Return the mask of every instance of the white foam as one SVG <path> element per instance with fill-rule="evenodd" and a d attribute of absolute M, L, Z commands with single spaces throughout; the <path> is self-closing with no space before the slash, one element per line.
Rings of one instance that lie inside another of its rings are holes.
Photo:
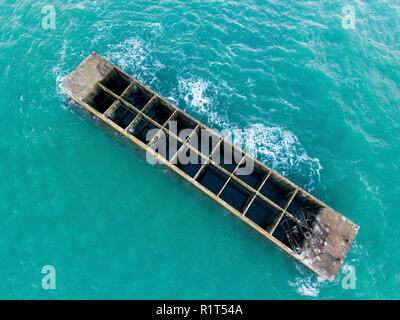
<path fill-rule="evenodd" d="M 151 33 L 156 35 L 161 31 L 162 27 L 161 23 L 147 23 L 146 26 L 150 28 L 151 32 L 150 30 Z"/>
<path fill-rule="evenodd" d="M 262 123 L 256 123 L 240 129 L 246 137 L 252 136 L 246 141 L 246 146 L 242 145 L 241 147 L 252 154 L 260 160 L 284 175 L 291 171 L 304 176 L 308 182 L 303 187 L 311 191 L 315 183 L 320 181 L 320 172 L 322 168 L 319 159 L 310 157 L 300 142 L 297 136 L 290 131 L 277 126 L 268 126 Z M 178 90 L 173 90 L 166 95 L 176 103 L 183 100 L 187 106 L 187 111 L 206 116 L 209 126 L 227 131 L 239 131 L 239 126 L 230 121 L 227 111 L 220 107 L 215 97 L 224 96 L 226 100 L 247 99 L 240 92 L 223 81 L 219 81 L 217 85 L 200 77 L 194 77 L 188 78 L 178 77 Z M 163 63 L 152 57 L 151 52 L 151 44 L 136 36 L 131 36 L 122 41 L 109 44 L 104 56 L 123 69 L 133 73 L 134 77 L 143 82 L 152 83 L 156 77 L 156 71 L 166 67 Z M 60 61 L 53 69 L 58 85 L 68 73 L 65 69 L 65 60 L 68 43 L 64 42 L 63 48 L 60 53 Z M 100 36 L 95 42 L 105 38 L 112 38 L 113 30 L 120 26 L 98 26 Z M 159 31 L 161 24 L 154 23 L 146 25 L 153 30 Z M 297 108 L 282 98 L 279 102 L 283 103 L 292 108 Z"/>
<path fill-rule="evenodd" d="M 181 97 L 186 102 L 187 106 L 190 110 L 202 115 L 206 115 L 209 123 L 218 126 L 222 128 L 226 128 L 230 126 L 227 117 L 218 112 L 214 109 L 215 103 L 211 96 L 207 96 L 207 91 L 211 83 L 200 78 L 198 79 L 185 79 L 181 77 L 178 80 L 178 92 Z"/>
<path fill-rule="evenodd" d="M 68 41 L 64 40 L 63 46 L 60 52 L 59 51 L 60 56 L 60 60 L 59 61 L 53 68 L 53 74 L 55 75 L 56 81 L 57 92 L 59 93 L 63 92 L 58 88 L 58 86 L 64 79 L 68 74 L 69 73 L 65 70 L 66 68 L 66 52 L 68 45 Z"/>
<path fill-rule="evenodd" d="M 290 171 L 307 177 L 308 181 L 303 187 L 312 190 L 314 184 L 320 182 L 320 171 L 322 167 L 318 158 L 310 157 L 300 142 L 297 136 L 290 131 L 277 126 L 268 126 L 262 123 L 250 124 L 246 127 L 238 130 L 238 126 L 229 121 L 228 116 L 216 108 L 217 102 L 213 100 L 213 95 L 217 96 L 219 92 L 226 91 L 225 85 L 222 89 L 201 78 L 195 79 L 188 79 L 180 78 L 178 91 L 190 110 L 202 115 L 206 115 L 210 126 L 216 126 L 227 132 L 236 132 L 234 142 L 243 149 L 285 176 Z M 229 95 L 236 95 L 235 90 L 230 90 Z M 241 132 L 242 138 L 236 139 Z M 239 145 L 242 140 L 245 144 Z"/>
<path fill-rule="evenodd" d="M 304 296 L 308 296 L 315 297 L 319 295 L 320 289 L 319 283 L 317 280 L 316 282 L 311 280 L 311 278 L 303 278 L 297 277 L 295 282 L 290 282 L 289 280 L 289 285 L 295 288 L 296 292 L 301 295 Z"/>
<path fill-rule="evenodd" d="M 310 270 L 306 269 L 302 266 L 295 266 L 302 275 L 301 277 L 296 277 L 294 281 L 288 281 L 289 286 L 293 287 L 299 295 L 304 296 L 315 297 L 319 295 L 321 289 L 328 286 L 334 285 L 323 278 L 317 275 L 312 273 Z"/>
<path fill-rule="evenodd" d="M 119 41 L 116 43 L 110 43 L 104 56 L 112 62 L 132 75 L 140 81 L 144 82 L 148 85 L 151 86 L 153 82 L 157 80 L 156 74 L 158 70 L 165 68 L 164 64 L 152 55 L 152 44 L 146 41 L 137 36 L 132 36 L 123 41 Z M 158 33 L 161 27 L 161 24 L 156 23 L 153 23 L 143 26 L 149 28 L 150 32 Z M 105 29 L 109 32 L 112 32 L 112 29 Z"/>
<path fill-rule="evenodd" d="M 303 172 L 303 174 L 308 174 L 313 183 L 315 178 L 320 179 L 320 171 L 322 168 L 319 159 L 310 157 L 299 141 L 298 137 L 294 135 L 291 131 L 275 126 L 267 126 L 263 124 L 256 124 L 247 129 L 253 131 L 254 138 L 249 140 L 255 144 L 252 147 L 257 158 L 269 164 L 275 169 L 279 171 L 283 174 L 290 170 L 307 170 L 307 172 Z"/>
<path fill-rule="evenodd" d="M 182 88 L 186 91 L 184 94 L 184 99 L 187 104 L 195 109 L 195 111 L 202 112 L 209 111 L 210 103 L 211 99 L 205 96 L 205 91 L 210 84 L 202 79 L 195 81 L 192 80 L 186 81 L 180 78 L 179 83 L 180 88 Z"/>
<path fill-rule="evenodd" d="M 149 51 L 146 43 L 139 38 L 133 37 L 126 40 L 120 43 L 108 45 L 109 52 L 105 57 L 117 64 L 120 68 L 125 69 L 129 67 L 139 67 L 143 62 L 149 54 Z"/>

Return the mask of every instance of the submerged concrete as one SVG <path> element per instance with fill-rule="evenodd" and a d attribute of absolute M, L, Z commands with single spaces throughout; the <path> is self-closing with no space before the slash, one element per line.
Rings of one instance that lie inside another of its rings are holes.
<path fill-rule="evenodd" d="M 360 227 L 262 163 L 254 159 L 196 120 L 96 53 L 92 53 L 73 71 L 61 83 L 60 88 L 74 100 L 104 123 L 120 133 L 201 190 L 296 259 L 321 276 L 333 281 L 340 269 Z M 206 148 L 196 148 L 190 142 L 193 135 L 201 129 L 208 132 L 213 141 L 207 142 Z M 222 151 L 219 163 L 211 156 L 222 146 L 230 148 L 237 157 L 233 163 L 225 161 L 227 155 Z M 167 137 L 169 142 L 177 146 L 176 152 L 167 152 L 163 154 L 152 147 Z M 185 141 L 169 130 L 169 124 L 176 120 L 179 131 L 188 127 L 192 132 Z M 251 174 L 244 176 L 238 175 L 238 170 L 248 158 L 254 161 L 255 169 Z M 200 159 L 198 164 L 182 163 L 178 157 L 189 150 L 195 153 L 195 158 Z M 158 133 L 150 141 L 146 141 L 146 133 L 151 129 L 157 129 Z"/>

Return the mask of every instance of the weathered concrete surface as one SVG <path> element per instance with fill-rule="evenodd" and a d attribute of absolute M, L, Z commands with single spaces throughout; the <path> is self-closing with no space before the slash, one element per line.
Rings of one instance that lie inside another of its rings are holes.
<path fill-rule="evenodd" d="M 340 270 L 351 245 L 360 227 L 355 224 L 325 204 L 316 199 L 310 199 L 314 202 L 317 201 L 321 208 L 317 217 L 316 223 L 313 227 L 302 251 L 298 254 L 284 244 L 272 235 L 248 219 L 240 212 L 226 203 L 202 186 L 186 176 L 182 171 L 172 164 L 167 161 L 161 163 L 163 163 L 195 185 L 200 189 L 277 245 L 282 249 L 321 276 L 333 281 Z M 128 131 L 124 130 L 117 125 L 110 119 L 99 112 L 83 101 L 90 94 L 96 86 L 96 83 L 106 78 L 115 67 L 113 64 L 95 53 L 91 53 L 71 74 L 68 75 L 60 85 L 60 88 L 74 100 L 105 123 L 145 150 L 152 150 L 148 146 L 143 145 L 134 138 Z M 280 180 L 297 188 L 293 183 L 276 173 Z M 189 118 L 191 117 L 174 105 L 173 107 Z M 272 171 L 264 164 L 259 164 L 268 172 Z M 150 92 L 153 92 L 141 83 L 140 85 Z M 137 111 L 145 116 L 141 110 Z M 306 197 L 312 198 L 311 194 Z"/>
<path fill-rule="evenodd" d="M 320 212 L 317 218 L 317 222 L 313 228 L 313 236 L 306 246 L 301 254 L 301 259 L 304 263 L 308 264 L 331 281 L 333 281 L 340 270 L 352 243 L 360 227 L 329 207 L 325 207 Z"/>
<path fill-rule="evenodd" d="M 111 72 L 114 67 L 114 65 L 97 54 L 96 53 L 92 53 L 72 72 L 66 77 L 60 85 L 61 89 L 68 94 L 82 100 L 92 91 L 95 86 L 97 82 L 102 80 Z"/>

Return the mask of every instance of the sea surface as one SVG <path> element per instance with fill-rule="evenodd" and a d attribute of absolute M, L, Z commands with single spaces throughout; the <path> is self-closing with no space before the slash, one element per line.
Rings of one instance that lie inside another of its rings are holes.
<path fill-rule="evenodd" d="M 0 298 L 51 299 L 400 299 L 400 179 L 399 174 L 400 142 L 400 3 L 396 1 L 277 1 L 273 0 L 179 1 L 0 1 Z M 167 170 L 153 167 L 141 157 L 65 105 L 66 96 L 56 87 L 93 50 L 102 55 L 213 129 L 255 130 L 254 148 L 257 158 L 295 182 L 358 224 L 361 228 L 345 262 L 345 268 L 332 283 L 317 276 L 217 204 L 196 192 L 192 186 L 167 174 Z M 56 273 L 56 290 L 42 289 L 42 268 L 46 265 L 54 266 Z M 355 25 L 342 24 L 344 4 L 354 7 Z"/>

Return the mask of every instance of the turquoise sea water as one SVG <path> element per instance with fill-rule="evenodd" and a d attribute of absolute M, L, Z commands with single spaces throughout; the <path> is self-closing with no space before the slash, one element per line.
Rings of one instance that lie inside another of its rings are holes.
<path fill-rule="evenodd" d="M 0 298 L 84 299 L 88 298 L 257 299 L 384 299 L 400 298 L 400 290 L 399 148 L 400 4 L 396 1 L 229 1 L 4 1 L 0 5 L 0 156 Z M 360 225 L 361 229 L 344 264 L 355 269 L 356 289 L 344 289 L 341 283 L 346 274 L 340 272 L 335 282 L 324 281 L 212 201 L 194 192 L 192 187 L 151 166 L 142 158 L 63 104 L 65 97 L 56 85 L 92 51 L 97 51 L 213 129 L 256 129 L 255 149 L 257 157 Z M 43 265 L 53 265 L 56 269 L 56 290 L 45 291 L 41 286 Z M 355 7 L 357 21 L 355 30 L 342 28 L 342 8 L 346 3 Z M 56 14 L 56 30 L 44 29 L 42 7 L 53 4 Z"/>

